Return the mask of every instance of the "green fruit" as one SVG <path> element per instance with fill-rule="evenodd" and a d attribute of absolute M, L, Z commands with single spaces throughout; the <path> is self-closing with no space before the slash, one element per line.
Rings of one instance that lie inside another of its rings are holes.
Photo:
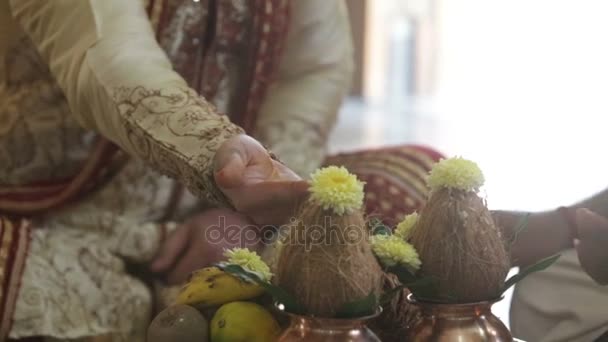
<path fill-rule="evenodd" d="M 147 334 L 147 342 L 209 342 L 209 334 L 208 323 L 204 316 L 197 310 L 192 307 L 185 305 L 176 305 L 168 308 L 159 313 L 149 326 Z"/>
<path fill-rule="evenodd" d="M 248 302 L 234 302 L 223 305 L 216 313 L 211 322 L 211 342 L 269 342 L 276 341 L 280 332 L 280 328 L 278 324 L 269 312 L 261 306 L 257 304 Z"/>

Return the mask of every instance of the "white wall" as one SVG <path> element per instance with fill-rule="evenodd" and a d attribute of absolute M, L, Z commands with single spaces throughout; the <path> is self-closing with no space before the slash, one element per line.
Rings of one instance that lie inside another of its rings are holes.
<path fill-rule="evenodd" d="M 527 209 L 542 209 L 570 203 L 608 186 L 608 140 L 606 136 L 608 107 L 608 1 L 596 0 L 442 0 L 440 15 L 440 55 L 437 104 L 444 124 L 450 126 L 443 145 L 452 153 L 465 153 L 482 163 L 488 179 L 487 190 L 491 206 Z"/>

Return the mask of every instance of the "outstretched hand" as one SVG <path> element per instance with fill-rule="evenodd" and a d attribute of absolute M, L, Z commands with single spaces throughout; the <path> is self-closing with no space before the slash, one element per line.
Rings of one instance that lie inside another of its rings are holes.
<path fill-rule="evenodd" d="M 578 241 L 575 245 L 580 263 L 583 269 L 598 283 L 602 285 L 608 285 L 608 219 L 605 218 L 587 209 L 578 209 L 576 212 L 576 224 L 578 228 Z"/>
<path fill-rule="evenodd" d="M 148 266 L 150 271 L 163 276 L 167 284 L 172 285 L 181 284 L 186 281 L 192 272 L 198 269 L 212 265 L 225 259 L 223 254 L 226 249 L 238 247 L 250 249 L 257 252 L 262 248 L 262 240 L 259 229 L 244 216 L 228 209 L 209 209 L 191 217 L 176 229 L 164 240 L 158 253 Z"/>
<path fill-rule="evenodd" d="M 230 199 L 236 210 L 248 216 L 258 225 L 278 225 L 286 223 L 290 217 L 294 215 L 297 205 L 307 196 L 308 183 L 287 167 L 271 157 L 268 151 L 257 140 L 245 135 L 238 135 L 226 141 L 217 152 L 215 158 L 215 181 L 220 190 Z"/>

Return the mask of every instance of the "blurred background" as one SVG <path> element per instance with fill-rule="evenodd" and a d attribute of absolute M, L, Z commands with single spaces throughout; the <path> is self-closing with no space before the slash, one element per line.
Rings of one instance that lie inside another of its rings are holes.
<path fill-rule="evenodd" d="M 330 144 L 331 152 L 407 143 L 428 144 L 449 156 L 460 155 L 478 162 L 486 177 L 485 193 L 491 209 L 543 210 L 574 203 L 608 186 L 608 161 L 605 154 L 608 105 L 608 46 L 605 42 L 608 29 L 608 2 L 595 0 L 347 0 L 356 48 L 357 71 L 351 95 L 344 107 Z M 507 299 L 496 309 L 504 319 L 508 308 Z"/>
<path fill-rule="evenodd" d="M 608 105 L 608 46 L 605 42 L 608 31 L 608 2 L 593 0 L 564 1 L 559 0 L 348 0 L 356 47 L 357 72 L 351 97 L 345 105 L 331 143 L 332 151 L 406 143 L 425 143 L 449 155 L 461 155 L 479 162 L 487 177 L 486 192 L 491 208 L 541 210 L 574 202 L 608 186 L 608 161 L 605 154 Z"/>

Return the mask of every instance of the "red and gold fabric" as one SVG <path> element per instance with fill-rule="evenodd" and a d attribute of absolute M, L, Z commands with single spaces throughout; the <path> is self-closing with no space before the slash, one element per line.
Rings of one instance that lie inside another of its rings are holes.
<path fill-rule="evenodd" d="M 0 186 L 0 213 L 7 217 L 24 218 L 41 215 L 51 210 L 60 208 L 71 203 L 97 187 L 103 185 L 104 181 L 113 176 L 123 163 L 126 157 L 115 145 L 104 139 L 99 139 L 79 173 L 70 179 L 62 182 L 55 181 L 51 182 L 41 182 L 37 184 L 31 184 L 16 186 Z"/>
<path fill-rule="evenodd" d="M 23 267 L 28 249 L 30 229 L 29 223 L 24 220 L 13 222 L 6 218 L 0 217 L 0 318 L 0 341 L 4 341 L 10 330 L 11 326 L 11 320 L 20 283 Z"/>
<path fill-rule="evenodd" d="M 428 191 L 425 179 L 433 164 L 440 160 L 443 156 L 438 152 L 427 147 L 414 145 L 407 145 L 346 153 L 330 156 L 326 161 L 326 165 L 338 165 L 345 166 L 365 183 L 365 204 L 367 214 L 371 217 L 377 217 L 390 226 L 394 226 L 402 220 L 404 216 L 420 209 L 427 197 Z"/>

